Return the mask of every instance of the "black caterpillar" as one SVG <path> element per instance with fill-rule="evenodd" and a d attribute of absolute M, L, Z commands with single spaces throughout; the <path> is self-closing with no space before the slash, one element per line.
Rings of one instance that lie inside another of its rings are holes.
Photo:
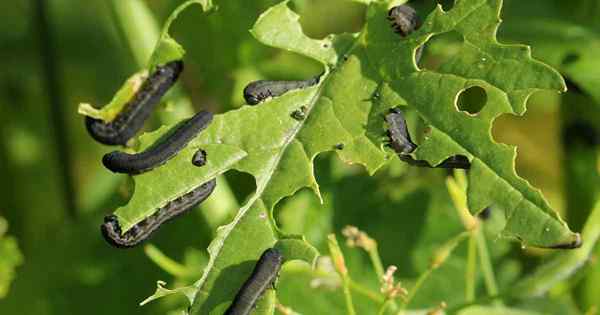
<path fill-rule="evenodd" d="M 411 139 L 403 113 L 399 108 L 394 108 L 385 116 L 385 120 L 388 125 L 388 129 L 387 132 L 389 140 L 389 145 L 398 155 L 401 160 L 411 165 L 420 167 L 439 168 L 464 169 L 470 169 L 471 164 L 466 156 L 460 155 L 451 156 L 435 167 L 431 165 L 426 161 L 422 160 L 415 160 L 410 154 L 418 147 Z"/>
<path fill-rule="evenodd" d="M 139 90 L 116 117 L 112 122 L 106 123 L 101 120 L 89 117 L 85 118 L 86 127 L 90 135 L 99 142 L 108 145 L 124 145 L 142 128 L 145 121 L 149 116 L 162 97 L 177 80 L 180 74 L 183 70 L 183 61 L 177 60 L 158 67 L 144 82 Z"/>
<path fill-rule="evenodd" d="M 117 248 L 130 248 L 139 244 L 149 238 L 151 234 L 157 230 L 162 224 L 171 219 L 186 212 L 205 200 L 213 191 L 216 185 L 216 180 L 212 179 L 196 188 L 190 192 L 169 202 L 164 206 L 157 210 L 154 214 L 140 222 L 123 234 L 116 215 L 109 215 L 105 217 L 104 222 L 101 226 L 101 231 L 103 236 L 108 243 Z"/>
<path fill-rule="evenodd" d="M 156 145 L 140 153 L 134 154 L 130 154 L 119 151 L 114 151 L 104 155 L 102 161 L 105 167 L 114 172 L 118 173 L 137 174 L 145 172 L 163 164 L 178 153 L 181 150 L 200 132 L 208 126 L 212 120 L 213 116 L 210 112 L 201 111 L 186 121 L 163 141 Z"/>
<path fill-rule="evenodd" d="M 422 23 L 415 10 L 411 7 L 407 5 L 399 5 L 401 6 L 396 6 L 390 9 L 388 13 L 388 19 L 391 23 L 392 28 L 399 34 L 403 37 L 405 37 L 421 27 Z M 416 55 L 416 62 L 418 63 L 421 58 L 423 50 L 423 46 L 418 48 Z"/>
<path fill-rule="evenodd" d="M 263 295 L 265 290 L 269 287 L 273 285 L 281 268 L 283 257 L 277 249 L 268 248 L 261 256 L 257 262 L 251 275 L 244 283 L 236 295 L 232 303 L 223 315 L 249 315 L 259 298 Z"/>
<path fill-rule="evenodd" d="M 297 89 L 301 89 L 313 86 L 319 83 L 321 75 L 307 80 L 297 81 L 277 81 L 261 80 L 252 82 L 245 87 L 244 92 L 244 97 L 247 103 L 251 105 L 255 105 L 270 97 L 274 97 L 279 96 L 289 91 Z"/>

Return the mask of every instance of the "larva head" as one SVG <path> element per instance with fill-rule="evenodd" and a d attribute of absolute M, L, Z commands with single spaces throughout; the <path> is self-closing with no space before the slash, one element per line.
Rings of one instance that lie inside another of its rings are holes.
<path fill-rule="evenodd" d="M 109 215 L 104 217 L 104 222 L 101 226 L 101 231 L 103 236 L 108 243 L 112 245 L 117 247 L 121 247 L 119 240 L 122 238 L 121 233 L 121 228 L 119 224 L 118 219 L 115 215 Z"/>
<path fill-rule="evenodd" d="M 274 270 L 275 274 L 278 272 L 283 262 L 283 257 L 281 253 L 277 249 L 273 248 L 268 248 L 270 249 L 265 250 L 259 259 L 259 263 L 262 263 L 268 265 L 270 269 Z"/>
<path fill-rule="evenodd" d="M 243 93 L 245 99 L 248 105 L 255 105 L 263 101 L 267 96 L 263 95 L 264 87 L 263 80 L 258 81 L 252 82 L 245 87 Z"/>
<path fill-rule="evenodd" d="M 402 5 L 391 8 L 388 13 L 388 20 L 390 20 L 394 29 L 395 29 L 397 33 L 404 37 L 408 36 L 411 33 L 420 27 L 421 22 L 415 10 L 411 7 L 407 5 Z"/>

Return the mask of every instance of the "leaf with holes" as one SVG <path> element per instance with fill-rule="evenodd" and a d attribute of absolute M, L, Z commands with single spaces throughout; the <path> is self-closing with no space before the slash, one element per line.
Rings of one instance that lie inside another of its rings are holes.
<path fill-rule="evenodd" d="M 290 92 L 255 106 L 248 106 L 216 116 L 213 123 L 172 160 L 151 172 L 135 177 L 136 189 L 130 203 L 116 212 L 126 227 L 131 227 L 170 199 L 231 168 L 254 176 L 257 188 L 229 224 L 221 227 L 208 249 L 210 258 L 202 277 L 195 284 L 196 291 L 190 312 L 194 314 L 221 314 L 227 307 L 265 249 L 273 246 L 283 237 L 276 227 L 271 212 L 279 201 L 307 186 L 320 196 L 313 170 L 313 160 L 320 152 L 335 151 L 344 162 L 363 165 L 371 175 L 395 155 L 383 147 L 382 140 L 385 134 L 384 114 L 393 106 L 411 106 L 429 126 L 430 131 L 413 156 L 434 165 L 457 153 L 466 156 L 472 164 L 469 174 L 468 201 L 470 209 L 478 212 L 492 203 L 506 210 L 506 234 L 534 246 L 549 247 L 565 247 L 577 245 L 580 237 L 571 231 L 544 199 L 542 194 L 516 175 L 514 168 L 515 149 L 495 142 L 490 135 L 492 121 L 502 113 L 523 114 L 528 96 L 538 89 L 564 90 L 564 83 L 556 71 L 532 59 L 528 47 L 499 45 L 494 36 L 499 23 L 500 0 L 461 0 L 447 13 L 438 8 L 430 14 L 420 30 L 403 39 L 394 33 L 387 20 L 387 4 L 372 2 L 368 5 L 366 23 L 361 33 L 333 35 L 320 40 L 312 39 L 303 34 L 297 15 L 288 8 L 286 1 L 267 10 L 257 21 L 252 31 L 255 38 L 266 45 L 290 51 L 315 59 L 324 65 L 325 71 L 318 85 Z M 451 31 L 459 32 L 465 39 L 460 52 L 437 71 L 419 70 L 415 64 L 415 51 L 432 36 Z M 471 87 L 480 87 L 485 92 L 486 104 L 477 113 L 459 111 L 456 102 L 462 92 Z M 300 239 L 289 238 L 287 250 L 298 258 L 309 260 L 317 253 Z M 207 150 L 208 165 L 195 170 L 190 161 L 197 147 Z M 144 149 L 170 130 L 171 126 L 143 136 L 139 150 Z M 269 290 L 269 298 L 262 299 L 259 314 L 266 314 L 272 309 L 273 295 Z"/>

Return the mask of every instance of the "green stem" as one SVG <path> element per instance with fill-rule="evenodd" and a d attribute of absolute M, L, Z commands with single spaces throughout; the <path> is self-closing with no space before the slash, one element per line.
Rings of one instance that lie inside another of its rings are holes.
<path fill-rule="evenodd" d="M 493 268 L 487 247 L 485 235 L 483 229 L 479 229 L 476 234 L 478 248 L 479 258 L 484 279 L 487 291 L 489 295 L 493 296 L 498 294 L 498 289 L 495 277 Z"/>
<path fill-rule="evenodd" d="M 368 253 L 375 270 L 378 277 L 380 280 L 384 275 L 384 268 L 378 251 L 378 247 L 376 244 L 375 246 L 371 246 L 371 248 L 367 251 Z"/>
<path fill-rule="evenodd" d="M 173 260 L 167 256 L 154 245 L 149 244 L 144 247 L 144 251 L 147 256 L 157 265 L 168 273 L 172 275 L 177 277 L 181 277 L 185 276 L 189 274 L 188 269 L 184 266 Z"/>
<path fill-rule="evenodd" d="M 350 290 L 350 286 L 349 277 L 345 276 L 347 277 L 343 277 L 343 288 L 346 306 L 349 315 L 355 315 L 356 313 L 354 309 L 352 298 Z"/>
<path fill-rule="evenodd" d="M 334 234 L 330 234 L 328 237 L 328 245 L 331 257 L 332 257 L 334 264 L 336 270 L 342 279 L 343 289 L 347 311 L 349 315 L 355 315 L 356 313 L 353 305 L 351 291 L 350 293 L 351 280 L 348 274 L 347 268 L 345 264 L 345 260 L 336 238 Z"/>
<path fill-rule="evenodd" d="M 409 293 L 404 303 L 398 313 L 398 315 L 403 314 L 405 309 L 407 308 L 414 297 L 421 287 L 422 285 L 427 279 L 430 275 L 434 269 L 430 267 L 424 272 L 420 275 L 415 284 L 409 291 Z"/>
<path fill-rule="evenodd" d="M 143 68 L 147 63 L 160 36 L 160 30 L 152 13 L 142 0 L 111 0 L 110 6 L 113 17 L 117 22 L 116 24 L 123 41 L 128 45 L 130 51 L 133 56 L 135 61 L 139 68 Z"/>
<path fill-rule="evenodd" d="M 466 282 L 465 291 L 465 299 L 468 303 L 475 299 L 475 285 L 476 281 L 477 261 L 477 243 L 476 236 L 477 232 L 473 231 L 469 237 L 468 248 L 467 265 L 465 275 L 465 284 Z"/>
<path fill-rule="evenodd" d="M 385 300 L 382 296 L 375 292 L 367 288 L 366 288 L 352 280 L 350 282 L 350 288 L 354 291 L 378 303 L 383 303 L 386 301 Z"/>
<path fill-rule="evenodd" d="M 378 315 L 384 315 L 387 309 L 394 301 L 391 299 L 386 299 L 382 306 L 381 307 L 378 313 Z"/>

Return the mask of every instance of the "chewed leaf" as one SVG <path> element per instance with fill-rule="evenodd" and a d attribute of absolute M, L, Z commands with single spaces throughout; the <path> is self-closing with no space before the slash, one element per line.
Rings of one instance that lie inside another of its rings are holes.
<path fill-rule="evenodd" d="M 295 260 L 299 260 L 304 261 L 310 264 L 314 268 L 320 253 L 301 236 L 295 237 L 290 236 L 278 240 L 274 247 L 280 251 L 284 257 L 285 261 Z"/>
<path fill-rule="evenodd" d="M 117 115 L 121 112 L 124 107 L 132 98 L 140 88 L 148 76 L 148 70 L 142 70 L 129 78 L 117 92 L 109 103 L 100 109 L 97 109 L 87 103 L 80 103 L 78 109 L 78 113 L 87 116 L 104 121 L 106 123 L 113 121 Z"/>
<path fill-rule="evenodd" d="M 197 4 L 201 6 L 203 12 L 207 12 L 213 9 L 214 7 L 212 0 L 188 0 L 177 7 L 169 17 L 163 26 L 161 34 L 148 63 L 148 69 L 153 69 L 157 66 L 163 64 L 176 60 L 182 59 L 185 54 L 185 51 L 182 46 L 169 35 L 169 31 L 172 24 L 178 17 L 181 12 L 182 12 L 192 5 Z"/>
<path fill-rule="evenodd" d="M 140 307 L 155 300 L 167 296 L 175 294 L 183 294 L 191 303 L 196 291 L 195 287 L 191 286 L 183 287 L 175 289 L 169 289 L 165 288 L 166 282 L 162 281 L 157 281 L 157 288 L 154 294 L 146 299 L 140 303 Z"/>
<path fill-rule="evenodd" d="M 524 46 L 499 44 L 495 38 L 495 33 L 500 21 L 499 16 L 501 1 L 463 0 L 456 3 L 451 11 L 445 12 L 439 7 L 428 17 L 421 29 L 408 37 L 404 45 L 395 45 L 386 40 L 387 35 L 379 25 L 385 16 L 384 8 L 374 11 L 377 23 L 369 23 L 367 41 L 371 46 L 383 48 L 394 54 L 390 55 L 376 49 L 368 49 L 367 53 L 384 78 L 390 76 L 390 87 L 405 99 L 410 107 L 414 107 L 429 126 L 430 131 L 415 153 L 416 157 L 435 165 L 453 155 L 460 154 L 468 157 L 472 164 L 469 174 L 468 201 L 471 211 L 477 212 L 494 203 L 505 210 L 508 223 L 505 228 L 505 234 L 519 239 L 531 246 L 550 247 L 575 247 L 580 245 L 580 236 L 571 231 L 544 199 L 539 190 L 533 188 L 516 174 L 514 164 L 516 153 L 514 147 L 496 143 L 490 136 L 493 119 L 505 113 L 523 114 L 527 98 L 538 89 L 564 90 L 564 82 L 555 70 L 531 58 L 529 47 Z M 417 69 L 413 62 L 413 53 L 433 35 L 456 30 L 464 39 L 461 51 L 440 68 L 440 72 Z M 456 101 L 461 92 L 472 86 L 478 86 L 484 89 L 487 95 L 487 102 L 482 110 L 474 115 L 458 111 Z"/>
<path fill-rule="evenodd" d="M 313 263 L 317 252 L 302 240 L 282 237 L 273 218 L 272 210 L 279 201 L 308 186 L 320 197 L 313 164 L 315 157 L 322 152 L 335 151 L 344 162 L 363 165 L 371 174 L 387 163 L 391 151 L 383 149 L 386 124 L 383 118 L 389 109 L 401 105 L 412 107 L 429 126 L 430 132 L 414 153 L 417 159 L 436 165 L 451 156 L 464 155 L 472 163 L 468 191 L 468 206 L 475 212 L 494 203 L 507 211 L 506 233 L 534 246 L 551 247 L 577 245 L 578 235 L 571 232 L 538 191 L 514 173 L 514 148 L 495 143 L 490 135 L 493 119 L 504 113 L 523 114 L 528 96 L 538 89 L 565 90 L 560 76 L 549 67 L 532 59 L 528 47 L 499 45 L 494 36 L 499 23 L 500 0 L 458 0 L 452 9 L 445 13 L 440 7 L 428 16 L 421 29 L 403 38 L 394 32 L 387 19 L 388 3 L 369 2 L 365 27 L 360 34 L 330 36 L 322 40 L 312 39 L 303 34 L 297 15 L 288 8 L 286 1 L 272 7 L 260 16 L 251 32 L 261 43 L 305 55 L 323 63 L 325 70 L 318 84 L 275 97 L 256 106 L 246 106 L 214 117 L 212 124 L 175 157 L 162 166 L 134 178 L 136 191 L 128 205 L 116 211 L 126 229 L 152 214 L 157 207 L 215 176 L 232 169 L 252 175 L 256 181 L 256 189 L 229 224 L 219 228 L 208 249 L 210 257 L 202 277 L 195 284 L 196 292 L 190 312 L 194 314 L 216 314 L 224 311 L 252 270 L 254 263 L 265 249 L 275 246 L 283 250 L 286 259 L 301 259 Z M 460 54 L 452 58 L 436 72 L 418 69 L 414 55 L 431 36 L 451 31 L 459 32 L 465 40 Z M 455 104 L 461 92 L 472 86 L 480 86 L 487 93 L 487 103 L 478 114 L 460 112 Z M 176 126 L 169 126 L 142 137 L 138 151 L 147 148 Z M 272 310 L 275 293 L 268 291 L 255 314 L 267 314 Z M 191 161 L 199 148 L 206 151 L 206 165 L 196 168 Z"/>
<path fill-rule="evenodd" d="M 251 32 L 257 39 L 267 45 L 296 52 L 319 61 L 325 64 L 334 64 L 338 57 L 331 37 L 321 40 L 311 39 L 305 35 L 299 22 L 299 16 L 287 7 L 288 0 L 283 2 L 271 8 L 261 15 L 254 26 Z"/>
<path fill-rule="evenodd" d="M 168 63 L 169 62 L 177 60 L 181 60 L 185 55 L 185 51 L 182 46 L 167 34 L 162 38 L 160 39 L 150 59 L 150 64 L 149 69 L 154 69 L 156 66 Z"/>

